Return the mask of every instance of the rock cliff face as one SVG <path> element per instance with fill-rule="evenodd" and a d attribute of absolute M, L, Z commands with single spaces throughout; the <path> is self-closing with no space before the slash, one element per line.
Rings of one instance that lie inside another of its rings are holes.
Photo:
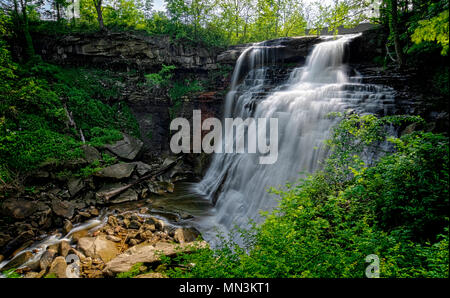
<path fill-rule="evenodd" d="M 35 36 L 36 50 L 46 60 L 57 64 L 84 65 L 96 66 L 120 69 L 120 70 L 135 69 L 146 70 L 159 69 L 161 64 L 174 65 L 182 69 L 193 71 L 205 71 L 217 69 L 216 63 L 217 49 L 191 45 L 186 43 L 173 41 L 169 36 L 147 36 L 142 34 L 122 33 L 98 33 L 94 34 L 73 35 L 56 37 L 52 36 Z"/>
<path fill-rule="evenodd" d="M 142 86 L 143 74 L 159 71 L 162 64 L 176 66 L 175 78 L 180 81 L 187 79 L 201 81 L 206 90 L 182 99 L 181 107 L 177 113 L 178 117 L 191 118 L 193 109 L 202 109 L 202 117 L 221 117 L 226 92 L 229 86 L 232 70 L 240 55 L 250 44 L 232 46 L 227 49 L 209 48 L 180 41 L 176 41 L 167 36 L 149 36 L 133 33 L 97 33 L 88 35 L 52 36 L 34 36 L 37 51 L 45 60 L 61 65 L 84 66 L 106 68 L 122 71 L 138 70 L 137 74 L 124 83 L 123 96 L 137 118 L 145 148 L 151 151 L 163 151 L 168 150 L 170 131 L 168 130 L 170 122 L 169 109 L 172 104 L 167 95 L 156 94 Z M 356 71 L 354 75 L 362 75 L 365 83 L 381 84 L 393 87 L 397 92 L 396 104 L 398 113 L 419 114 L 432 121 L 441 117 L 445 123 L 438 126 L 449 125 L 445 115 L 438 115 L 425 105 L 428 96 L 413 86 L 417 85 L 411 78 L 411 72 L 399 73 L 394 70 L 387 70 L 374 63 L 374 59 L 385 56 L 382 30 L 375 29 L 365 31 L 358 37 L 352 40 L 346 50 L 346 59 L 351 68 Z M 311 36 L 292 38 L 283 38 L 266 41 L 260 44 L 271 47 L 266 52 L 271 64 L 271 84 L 277 84 L 286 79 L 290 70 L 303 65 L 307 56 L 315 45 L 323 40 L 323 38 Z M 228 67 L 228 72 L 223 72 L 224 66 Z"/>

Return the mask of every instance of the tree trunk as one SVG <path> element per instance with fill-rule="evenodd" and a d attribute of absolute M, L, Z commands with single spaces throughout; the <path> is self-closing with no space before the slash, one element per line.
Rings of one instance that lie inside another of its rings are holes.
<path fill-rule="evenodd" d="M 22 11 L 23 27 L 23 31 L 25 39 L 26 45 L 26 49 L 27 55 L 29 59 L 33 58 L 35 54 L 34 48 L 31 35 L 30 35 L 28 22 L 27 11 L 27 0 L 20 0 Z"/>
<path fill-rule="evenodd" d="M 394 45 L 397 58 L 397 62 L 400 69 L 404 67 L 404 57 L 402 48 L 400 40 L 398 24 L 398 5 L 397 0 L 390 0 L 390 14 L 389 23 L 390 31 L 392 35 L 394 41 Z"/>
<path fill-rule="evenodd" d="M 96 8 L 97 13 L 97 17 L 99 25 L 100 30 L 102 31 L 104 30 L 104 26 L 102 12 L 102 0 L 93 0 L 95 8 Z"/>
<path fill-rule="evenodd" d="M 60 4 L 58 3 L 56 3 L 57 17 L 57 22 L 60 22 L 61 18 L 60 9 Z"/>

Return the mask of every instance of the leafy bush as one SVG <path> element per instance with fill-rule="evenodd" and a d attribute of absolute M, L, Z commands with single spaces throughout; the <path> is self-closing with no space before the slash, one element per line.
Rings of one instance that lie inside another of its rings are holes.
<path fill-rule="evenodd" d="M 383 117 L 349 115 L 345 117 L 334 130 L 329 142 L 332 152 L 323 169 L 299 181 L 297 185 L 287 185 L 284 190 L 271 189 L 272 194 L 280 196 L 279 206 L 269 214 L 265 213 L 265 221 L 260 225 L 255 225 L 248 231 L 237 231 L 226 238 L 222 237 L 221 244 L 217 249 L 197 249 L 193 254 L 181 254 L 175 261 L 185 264 L 186 268 L 172 267 L 166 272 L 173 277 L 358 277 L 363 278 L 367 264 L 365 258 L 372 253 L 380 257 L 380 277 L 448 277 L 449 268 L 448 229 L 448 138 L 438 134 L 418 132 L 398 138 L 387 133 L 386 124 L 399 125 L 408 122 L 422 123 L 421 119 L 414 117 Z M 364 161 L 363 154 L 375 149 L 387 139 L 394 144 L 393 152 L 386 152 L 373 162 Z M 241 248 L 233 239 L 236 233 L 242 240 L 244 244 Z M 172 262 L 166 261 L 169 267 Z"/>

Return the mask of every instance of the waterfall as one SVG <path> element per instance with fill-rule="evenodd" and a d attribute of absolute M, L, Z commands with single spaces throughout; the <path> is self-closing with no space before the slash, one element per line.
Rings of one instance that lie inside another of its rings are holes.
<path fill-rule="evenodd" d="M 273 86 L 270 71 L 279 46 L 262 43 L 255 44 L 244 51 L 237 61 L 232 78 L 232 86 L 226 98 L 224 116 L 231 117 L 278 118 L 278 159 L 274 164 L 262 165 L 258 163 L 257 154 L 215 154 L 204 178 L 196 187 L 197 191 L 205 196 L 215 204 L 211 215 L 201 220 L 198 224 L 204 238 L 214 246 L 216 242 L 215 236 L 218 231 L 226 234 L 235 226 L 246 228 L 250 219 L 257 222 L 262 219 L 259 214 L 260 210 L 268 211 L 276 207 L 277 203 L 275 196 L 268 193 L 269 187 L 282 187 L 288 182 L 294 182 L 306 173 L 312 173 L 320 167 L 320 162 L 328 155 L 324 143 L 337 120 L 326 116 L 331 112 L 342 112 L 351 109 L 358 113 L 382 113 L 393 106 L 394 90 L 381 86 L 361 84 L 357 76 L 349 76 L 350 71 L 344 62 L 346 45 L 356 35 L 349 35 L 333 39 L 328 38 L 315 45 L 304 66 L 292 70 L 288 78 L 284 83 Z"/>

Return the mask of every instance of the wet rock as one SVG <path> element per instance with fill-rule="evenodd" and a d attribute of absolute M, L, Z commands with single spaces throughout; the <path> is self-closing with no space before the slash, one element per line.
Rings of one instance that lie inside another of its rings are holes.
<path fill-rule="evenodd" d="M 100 236 L 95 238 L 93 237 L 86 237 L 79 239 L 78 243 L 78 247 L 86 256 L 94 258 L 98 258 L 102 259 L 106 263 L 112 259 L 118 254 L 118 250 L 114 242 L 106 239 L 106 236 Z"/>
<path fill-rule="evenodd" d="M 5 271 L 10 269 L 19 267 L 25 263 L 30 259 L 34 256 L 33 255 L 31 251 L 26 251 L 18 255 L 9 262 L 3 267 L 2 266 L 2 271 Z"/>
<path fill-rule="evenodd" d="M 3 255 L 0 255 L 0 262 L 2 262 L 5 258 Z"/>
<path fill-rule="evenodd" d="M 59 245 L 59 249 L 58 251 L 61 256 L 66 257 L 68 255 L 71 248 L 71 247 L 68 241 L 62 240 Z"/>
<path fill-rule="evenodd" d="M 136 166 L 135 164 L 127 163 L 120 163 L 105 168 L 98 172 L 93 175 L 100 177 L 105 178 L 117 179 L 118 180 L 130 177 L 133 171 Z"/>
<path fill-rule="evenodd" d="M 1 254 L 5 255 L 9 255 L 16 250 L 21 246 L 28 241 L 29 241 L 34 238 L 35 234 L 32 230 L 27 230 L 29 231 L 24 231 L 11 241 L 5 246 L 4 246 L 0 252 Z"/>
<path fill-rule="evenodd" d="M 67 218 L 69 219 L 73 217 L 75 208 L 72 202 L 67 201 L 53 200 L 51 205 L 52 207 L 53 212 L 57 215 L 61 217 Z"/>
<path fill-rule="evenodd" d="M 64 234 L 68 234 L 73 228 L 73 226 L 71 222 L 71 221 L 66 219 L 64 222 L 63 230 Z"/>
<path fill-rule="evenodd" d="M 83 145 L 82 147 L 86 161 L 90 163 L 92 163 L 98 160 L 101 160 L 101 155 L 99 151 L 94 147 L 89 145 Z"/>
<path fill-rule="evenodd" d="M 174 190 L 174 184 L 170 182 L 160 181 L 149 181 L 147 184 L 148 190 L 152 193 L 160 195 L 167 193 L 172 193 Z"/>
<path fill-rule="evenodd" d="M 43 254 L 40 259 L 39 264 L 40 270 L 42 270 L 46 271 L 51 264 L 52 264 L 54 259 L 55 259 L 57 253 L 55 250 L 51 249 L 47 249 Z"/>
<path fill-rule="evenodd" d="M 59 256 L 55 258 L 50 267 L 49 271 L 47 275 L 53 275 L 53 274 L 58 278 L 67 278 L 66 272 L 67 266 L 67 264 L 65 258 L 61 256 Z"/>
<path fill-rule="evenodd" d="M 114 154 L 121 158 L 128 160 L 134 160 L 138 155 L 140 153 L 143 146 L 143 142 L 133 137 L 126 134 L 123 134 L 123 140 L 121 140 L 111 145 L 105 145 L 105 148 L 112 152 Z"/>
<path fill-rule="evenodd" d="M 173 256 L 179 252 L 185 252 L 191 250 L 192 246 L 185 244 L 178 244 L 163 242 L 158 242 L 153 245 L 144 242 L 143 243 L 132 247 L 107 263 L 105 268 L 103 271 L 106 275 L 112 276 L 118 273 L 129 271 L 134 264 L 139 263 L 152 263 L 160 261 L 160 255 Z M 207 246 L 206 242 L 195 242 L 200 247 L 205 247 Z"/>
<path fill-rule="evenodd" d="M 73 197 L 80 191 L 85 187 L 83 180 L 79 178 L 70 178 L 67 184 L 70 195 Z"/>

